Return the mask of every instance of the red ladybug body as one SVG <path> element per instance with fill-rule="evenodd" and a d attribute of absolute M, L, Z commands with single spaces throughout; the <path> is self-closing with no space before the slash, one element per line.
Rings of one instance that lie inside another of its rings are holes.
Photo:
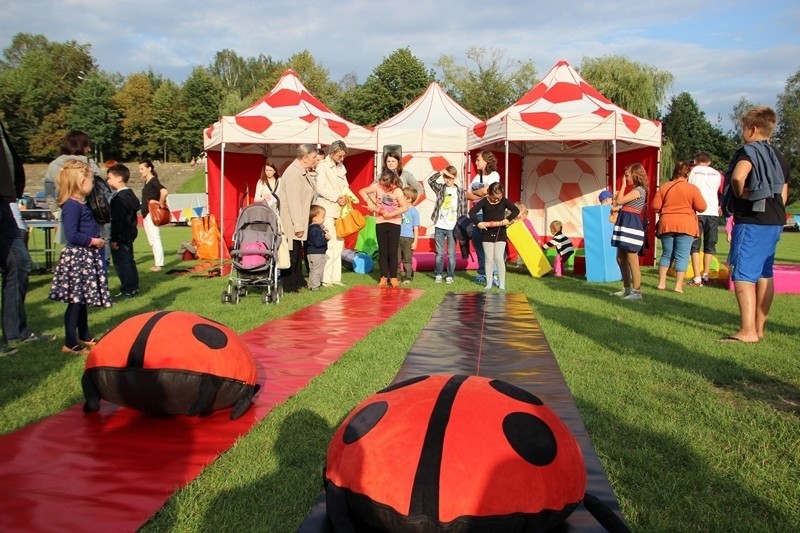
<path fill-rule="evenodd" d="M 107 334 L 91 350 L 86 363 L 82 384 L 86 401 L 83 411 L 92 412 L 98 411 L 100 399 L 105 399 L 115 404 L 155 414 L 175 414 L 204 415 L 216 410 L 235 406 L 230 418 L 237 418 L 247 410 L 256 391 L 256 365 L 248 349 L 235 333 L 224 325 L 190 313 L 161 311 L 142 314 L 126 320 Z"/>
<path fill-rule="evenodd" d="M 586 469 L 579 446 L 563 422 L 535 396 L 506 382 L 471 376 L 421 376 L 384 389 L 361 403 L 345 420 L 332 439 L 327 458 L 326 481 L 328 514 L 337 530 L 348 522 L 385 530 L 446 531 L 493 529 L 506 531 L 547 529 L 563 521 L 583 499 L 586 485 Z"/>

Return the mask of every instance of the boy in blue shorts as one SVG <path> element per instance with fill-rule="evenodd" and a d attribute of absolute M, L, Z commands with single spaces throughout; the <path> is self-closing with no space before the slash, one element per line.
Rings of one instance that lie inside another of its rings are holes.
<path fill-rule="evenodd" d="M 741 119 L 744 144 L 734 155 L 727 174 L 723 203 L 725 210 L 733 213 L 735 224 L 733 230 L 729 260 L 737 300 L 741 316 L 740 330 L 720 341 L 756 343 L 763 338 L 765 326 L 774 294 L 773 267 L 775 252 L 785 220 L 785 205 L 788 193 L 787 177 L 788 169 L 785 159 L 768 141 L 778 121 L 775 112 L 767 106 L 756 106 L 748 110 Z"/>

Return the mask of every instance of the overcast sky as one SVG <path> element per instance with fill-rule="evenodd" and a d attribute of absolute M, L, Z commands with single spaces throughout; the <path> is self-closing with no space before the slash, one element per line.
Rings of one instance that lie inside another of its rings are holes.
<path fill-rule="evenodd" d="M 754 103 L 773 106 L 787 79 L 800 68 L 800 3 L 796 0 L 720 0 L 556 1 L 420 1 L 340 0 L 325 3 L 306 0 L 232 0 L 211 3 L 182 0 L 111 1 L 107 0 L 4 0 L 0 20 L 0 47 L 6 48 L 16 32 L 44 34 L 50 41 L 89 43 L 101 69 L 124 74 L 151 69 L 181 84 L 196 65 L 209 66 L 216 52 L 229 47 L 244 58 L 264 54 L 281 61 L 306 48 L 337 82 L 346 74 L 355 71 L 361 83 L 389 53 L 406 46 L 430 68 L 443 53 L 466 65 L 465 50 L 473 45 L 504 50 L 508 58 L 532 61 L 541 77 L 561 58 L 578 68 L 583 58 L 614 54 L 673 73 L 676 79 L 670 95 L 688 91 L 713 123 L 720 114 L 727 130 L 732 106 L 743 96 Z"/>

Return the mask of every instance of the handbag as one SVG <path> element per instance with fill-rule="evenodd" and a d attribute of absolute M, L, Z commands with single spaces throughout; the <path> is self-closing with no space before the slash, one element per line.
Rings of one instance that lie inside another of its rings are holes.
<path fill-rule="evenodd" d="M 168 224 L 171 220 L 171 216 L 169 210 L 161 205 L 157 200 L 150 200 L 148 203 L 148 209 L 151 221 L 156 226 L 160 226 Z"/>
<path fill-rule="evenodd" d="M 338 238 L 344 238 L 358 232 L 367 225 L 364 215 L 360 212 L 352 207 L 351 199 L 347 196 L 345 206 L 342 206 L 342 212 L 345 213 L 335 220 L 335 225 L 336 233 Z"/>

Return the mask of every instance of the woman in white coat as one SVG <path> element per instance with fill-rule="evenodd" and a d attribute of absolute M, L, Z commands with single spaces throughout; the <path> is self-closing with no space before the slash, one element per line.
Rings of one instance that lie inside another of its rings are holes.
<path fill-rule="evenodd" d="M 343 286 L 341 257 L 344 246 L 344 240 L 336 236 L 335 221 L 340 217 L 341 207 L 346 204 L 345 194 L 348 188 L 346 169 L 343 164 L 344 159 L 347 154 L 347 148 L 344 142 L 338 140 L 333 142 L 329 148 L 329 154 L 316 167 L 316 197 L 314 203 L 325 208 L 324 226 L 332 238 L 328 241 L 327 258 L 323 274 L 323 286 L 329 286 L 336 285 Z"/>

